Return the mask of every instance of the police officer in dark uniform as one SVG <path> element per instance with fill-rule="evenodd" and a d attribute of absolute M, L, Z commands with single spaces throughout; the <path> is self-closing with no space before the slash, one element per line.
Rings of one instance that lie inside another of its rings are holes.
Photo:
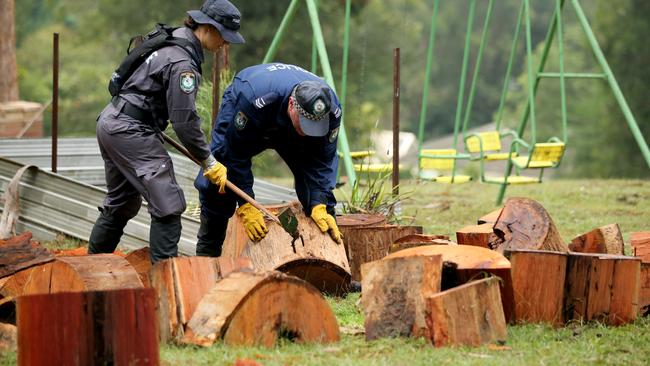
<path fill-rule="evenodd" d="M 195 107 L 196 94 L 201 80 L 200 66 L 204 59 L 203 48 L 216 52 L 225 43 L 243 43 L 244 39 L 238 32 L 241 16 L 237 8 L 227 0 L 207 0 L 199 10 L 189 11 L 185 26 L 174 30 L 173 37 L 187 39 L 185 47 L 173 45 L 161 48 L 152 53 L 128 78 L 119 93 L 98 117 L 97 136 L 104 162 L 108 192 L 89 240 L 89 253 L 112 253 L 117 246 L 128 221 L 136 215 L 141 205 L 142 196 L 148 203 L 148 209 L 151 216 L 150 238 L 151 260 L 155 262 L 167 258 L 177 256 L 177 246 L 181 232 L 181 215 L 187 207 L 182 190 L 175 180 L 172 162 L 163 145 L 163 141 L 159 132 L 165 130 L 169 121 L 181 142 L 202 164 L 205 178 L 218 186 L 223 193 L 227 169 L 215 160 L 210 151 L 200 128 L 201 122 Z"/>
<path fill-rule="evenodd" d="M 340 104 L 333 90 L 319 77 L 297 66 L 279 63 L 251 66 L 239 72 L 224 93 L 218 117 L 212 133 L 211 153 L 227 167 L 228 179 L 251 196 L 254 178 L 251 169 L 251 158 L 267 149 L 275 149 L 294 174 L 295 189 L 305 211 L 318 225 L 323 232 L 328 231 L 334 240 L 341 243 L 341 235 L 334 218 L 336 172 L 338 164 L 336 149 L 341 116 Z M 197 255 L 208 256 L 220 256 L 228 220 L 233 215 L 237 202 L 240 206 L 236 211 L 242 219 L 251 240 L 261 240 L 268 231 L 261 212 L 230 192 L 223 195 L 217 194 L 217 187 L 199 174 L 195 182 L 201 201 L 201 224 L 198 235 Z"/>

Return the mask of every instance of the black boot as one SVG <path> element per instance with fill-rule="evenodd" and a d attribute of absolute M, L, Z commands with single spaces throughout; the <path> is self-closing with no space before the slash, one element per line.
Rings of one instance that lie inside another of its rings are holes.
<path fill-rule="evenodd" d="M 228 223 L 228 218 L 215 215 L 209 218 L 207 215 L 201 214 L 200 218 L 201 224 L 197 235 L 196 256 L 217 257 L 221 255 L 223 243 L 226 235 L 226 231 Z"/>
<path fill-rule="evenodd" d="M 172 257 L 176 257 L 178 254 L 178 241 L 179 243 L 182 228 L 180 215 L 169 215 L 161 218 L 153 217 L 151 219 L 150 234 L 150 256 L 152 263 Z"/>
<path fill-rule="evenodd" d="M 100 214 L 93 227 L 89 240 L 88 254 L 113 253 L 117 246 L 123 234 L 123 230 L 128 221 L 128 218 L 121 217 L 112 213 L 110 209 L 103 208 L 99 208 Z"/>

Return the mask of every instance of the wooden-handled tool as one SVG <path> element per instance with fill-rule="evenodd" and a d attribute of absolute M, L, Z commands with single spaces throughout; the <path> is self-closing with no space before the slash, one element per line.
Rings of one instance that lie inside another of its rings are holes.
<path fill-rule="evenodd" d="M 226 187 L 235 193 L 235 194 L 243 199 L 259 210 L 271 220 L 284 227 L 279 219 L 245 192 L 240 189 L 231 182 L 226 179 Z M 201 167 L 201 162 L 197 159 L 184 147 L 176 141 L 167 135 L 165 133 L 161 132 L 163 138 L 167 142 L 180 152 Z"/>

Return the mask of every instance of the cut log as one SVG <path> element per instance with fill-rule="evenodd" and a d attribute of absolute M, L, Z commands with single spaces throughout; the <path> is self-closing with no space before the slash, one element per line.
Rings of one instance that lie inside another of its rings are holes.
<path fill-rule="evenodd" d="M 481 247 L 462 245 L 451 246 L 439 245 L 430 245 L 407 249 L 390 254 L 386 259 L 399 257 L 420 256 L 430 256 L 441 255 L 443 261 L 442 282 L 441 289 L 445 290 L 453 288 L 474 280 L 480 279 L 486 275 L 492 275 L 501 278 L 501 291 L 505 316 L 508 321 L 514 320 L 514 299 L 510 269 L 510 263 L 501 253 Z"/>
<path fill-rule="evenodd" d="M 567 252 L 569 247 L 564 243 L 549 214 L 539 203 L 533 200 L 525 198 L 509 198 L 506 202 L 504 207 L 493 229 L 495 233 L 499 238 L 496 250 L 500 252 L 509 249 L 526 249 L 556 251 Z"/>
<path fill-rule="evenodd" d="M 612 325 L 619 325 L 634 321 L 638 312 L 641 261 L 634 257 L 594 254 L 571 253 L 568 258 L 564 314 L 566 321 L 574 320 L 585 321 L 595 320 Z"/>
<path fill-rule="evenodd" d="M 159 365 L 159 345 L 156 328 L 155 313 L 155 292 L 151 289 L 135 289 L 74 293 L 65 293 L 24 296 L 18 299 L 18 364 L 34 366 L 43 365 Z"/>
<path fill-rule="evenodd" d="M 473 282 L 433 295 L 426 299 L 427 309 L 427 324 L 429 328 L 430 340 L 436 347 L 449 346 L 477 346 L 488 343 L 504 344 L 507 338 L 507 331 L 500 293 L 498 279 L 490 278 Z"/>
<path fill-rule="evenodd" d="M 483 224 L 479 225 L 473 225 L 462 228 L 456 231 L 457 243 L 463 245 L 469 245 L 482 247 L 490 249 L 496 249 L 499 243 L 499 239 L 493 230 L 493 224 Z"/>
<path fill-rule="evenodd" d="M 10 324 L 0 323 L 0 355 L 4 352 L 16 352 L 17 348 L 17 326 Z"/>
<path fill-rule="evenodd" d="M 650 262 L 650 232 L 632 232 L 631 235 L 631 245 L 634 251 L 634 255 L 641 258 L 643 262 Z"/>
<path fill-rule="evenodd" d="M 426 336 L 427 329 L 425 319 L 425 299 L 430 296 L 440 291 L 442 264 L 442 256 L 423 256 L 401 257 L 375 261 L 362 265 L 362 294 L 361 301 L 365 316 L 365 333 L 367 341 L 384 337 L 415 337 Z"/>
<path fill-rule="evenodd" d="M 133 267 L 122 257 L 110 253 L 90 256 L 72 257 L 57 257 L 54 261 L 18 272 L 11 276 L 0 288 L 0 295 L 16 297 L 23 295 L 66 292 L 95 291 L 132 288 L 139 288 L 144 287 Z"/>
<path fill-rule="evenodd" d="M 0 240 L 0 278 L 9 276 L 21 270 L 40 264 L 54 260 L 54 256 L 46 249 L 42 247 L 37 243 L 31 241 L 32 235 L 29 231 L 22 234 L 5 240 Z"/>
<path fill-rule="evenodd" d="M 252 265 L 249 259 L 245 258 L 235 259 L 231 258 L 187 257 L 177 257 L 158 262 L 153 266 L 149 275 L 152 287 L 156 290 L 158 305 L 158 317 L 161 343 L 180 339 L 183 335 L 185 327 L 192 316 L 198 304 L 206 293 L 213 287 L 215 283 L 229 273 L 236 270 L 252 270 Z"/>
<path fill-rule="evenodd" d="M 319 291 L 307 282 L 293 276 L 288 276 L 276 271 L 262 273 L 234 272 L 218 282 L 214 286 L 202 299 L 188 325 L 183 341 L 184 343 L 209 346 L 220 340 L 231 345 L 258 345 L 271 347 L 281 338 L 301 343 L 321 342 L 320 343 L 338 342 L 340 336 L 337 321 L 331 309 Z"/>
<path fill-rule="evenodd" d="M 380 214 L 348 214 L 337 216 L 337 225 L 341 228 L 369 227 L 374 226 L 384 226 L 387 222 L 385 216 Z"/>
<path fill-rule="evenodd" d="M 149 278 L 149 274 L 152 267 L 152 264 L 150 256 L 150 251 L 149 247 L 143 247 L 143 248 L 130 252 L 125 258 L 133 267 L 136 271 L 145 288 L 146 287 L 151 287 Z"/>
<path fill-rule="evenodd" d="M 568 253 L 527 250 L 506 251 L 506 256 L 510 257 L 515 306 L 515 321 L 520 322 L 545 323 L 555 326 L 564 325 L 563 310 L 565 284 Z"/>
<path fill-rule="evenodd" d="M 263 271 L 278 270 L 287 274 L 296 276 L 312 284 L 322 291 L 329 294 L 340 295 L 348 291 L 350 279 L 350 269 L 344 246 L 336 243 L 327 233 L 322 233 L 312 219 L 306 216 L 298 204 L 293 203 L 285 206 L 272 207 L 268 210 L 276 213 L 281 209 L 291 209 L 298 220 L 298 230 L 301 237 L 295 240 L 279 225 L 273 222 L 266 222 L 269 231 L 264 239 L 259 242 L 254 242 L 249 240 L 238 215 L 234 215 L 230 221 L 223 249 L 222 256 L 235 258 L 240 256 L 250 258 L 255 269 Z"/>
<path fill-rule="evenodd" d="M 599 253 L 619 255 L 624 255 L 624 241 L 618 224 L 611 224 L 609 225 L 603 226 L 581 235 L 573 239 L 569 245 L 569 249 L 574 252 L 591 253 Z"/>
<path fill-rule="evenodd" d="M 639 306 L 639 312 L 642 316 L 646 316 L 650 315 L 650 263 L 642 263 L 641 267 L 640 276 Z"/>
<path fill-rule="evenodd" d="M 422 234 L 422 226 L 417 226 L 382 225 L 384 226 L 341 227 L 348 256 L 353 280 L 357 281 L 361 280 L 361 264 L 381 259 L 389 254 L 390 247 L 396 240 L 405 236 L 416 234 Z"/>
<path fill-rule="evenodd" d="M 402 250 L 421 246 L 430 245 L 457 245 L 457 243 L 450 241 L 448 235 L 435 235 L 411 234 L 398 239 L 392 244 L 390 246 L 389 250 L 389 254 Z"/>
<path fill-rule="evenodd" d="M 477 220 L 477 225 L 488 224 L 492 224 L 496 223 L 501 213 L 503 208 L 500 208 L 487 214 L 481 217 Z"/>

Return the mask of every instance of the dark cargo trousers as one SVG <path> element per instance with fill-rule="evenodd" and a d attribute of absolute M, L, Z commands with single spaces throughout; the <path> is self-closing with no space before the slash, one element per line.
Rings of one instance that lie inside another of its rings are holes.
<path fill-rule="evenodd" d="M 89 254 L 113 252 L 118 244 L 128 221 L 138 213 L 143 197 L 148 203 L 148 210 L 151 216 L 150 237 L 151 261 L 155 262 L 167 258 L 177 256 L 178 243 L 182 229 L 180 216 L 186 207 L 184 195 L 175 178 L 171 159 L 163 146 L 162 139 L 151 128 L 128 116 L 121 114 L 113 107 L 109 105 L 99 118 L 97 125 L 97 136 L 102 156 L 105 163 L 105 172 L 108 191 L 98 218 L 93 228 L 89 242 Z"/>

